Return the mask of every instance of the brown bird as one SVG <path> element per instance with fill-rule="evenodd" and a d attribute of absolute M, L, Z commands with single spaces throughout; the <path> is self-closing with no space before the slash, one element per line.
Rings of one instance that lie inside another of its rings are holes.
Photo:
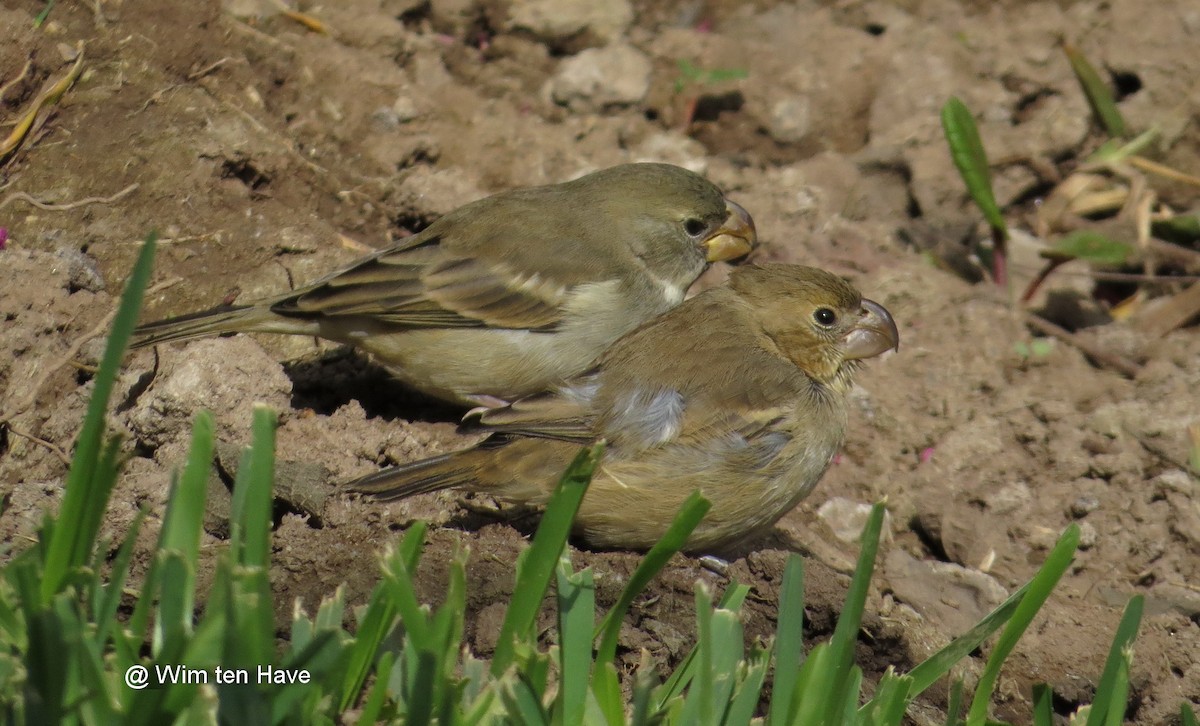
<path fill-rule="evenodd" d="M 713 505 L 688 542 L 689 551 L 720 551 L 763 532 L 806 496 L 824 473 L 843 440 L 847 417 L 846 398 L 858 362 L 898 347 L 898 330 L 889 312 L 831 273 L 808 267 L 774 264 L 736 268 L 725 285 L 701 293 L 614 343 L 592 370 L 548 392 L 468 416 L 467 429 L 492 433 L 473 448 L 380 471 L 350 484 L 351 489 L 391 499 L 448 488 L 483 492 L 511 502 L 542 505 L 580 446 L 602 439 L 609 443 L 575 521 L 576 533 L 594 548 L 648 549 L 659 539 L 686 498 L 698 488 Z"/>
<path fill-rule="evenodd" d="M 400 379 L 431 395 L 460 403 L 495 405 L 546 389 L 550 385 L 584 371 L 615 340 L 647 320 L 681 303 L 686 291 L 710 262 L 744 257 L 757 241 L 751 216 L 700 175 L 668 164 L 642 163 L 611 167 L 562 184 L 508 191 L 466 205 L 447 214 L 421 232 L 302 289 L 257 302 L 206 311 L 145 325 L 135 331 L 134 347 L 232 332 L 279 333 L 321 337 L 358 348 L 374 357 Z"/>

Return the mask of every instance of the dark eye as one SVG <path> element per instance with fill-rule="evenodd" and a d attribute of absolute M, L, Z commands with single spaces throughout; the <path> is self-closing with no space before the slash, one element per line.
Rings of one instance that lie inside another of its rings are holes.
<path fill-rule="evenodd" d="M 707 230 L 707 225 L 701 220 L 694 218 L 690 218 L 684 221 L 684 228 L 686 233 L 690 236 L 697 237 Z"/>
<path fill-rule="evenodd" d="M 829 327 L 833 325 L 837 322 L 837 314 L 831 309 L 822 307 L 814 311 L 813 318 L 818 324 L 824 327 Z"/>

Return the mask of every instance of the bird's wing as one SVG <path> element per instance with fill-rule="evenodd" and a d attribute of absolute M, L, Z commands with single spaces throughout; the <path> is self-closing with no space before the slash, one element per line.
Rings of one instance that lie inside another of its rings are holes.
<path fill-rule="evenodd" d="M 468 415 L 465 428 L 512 435 L 551 439 L 581 444 L 589 444 L 597 439 L 590 399 L 594 392 L 594 373 L 579 377 L 555 391 L 528 396 L 502 408 L 479 410 Z"/>
<path fill-rule="evenodd" d="M 561 321 L 563 304 L 571 291 L 564 285 L 516 273 L 502 262 L 454 252 L 439 243 L 439 237 L 433 236 L 417 244 L 389 249 L 275 303 L 271 309 L 281 315 L 307 317 L 363 316 L 398 326 L 425 327 L 493 327 L 519 329 L 548 330 Z"/>

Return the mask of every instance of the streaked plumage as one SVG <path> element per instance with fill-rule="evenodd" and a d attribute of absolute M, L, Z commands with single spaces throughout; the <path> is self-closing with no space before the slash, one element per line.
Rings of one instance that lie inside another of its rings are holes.
<path fill-rule="evenodd" d="M 541 505 L 581 445 L 605 438 L 609 444 L 576 520 L 577 533 L 591 545 L 604 548 L 646 549 L 656 542 L 690 493 L 699 488 L 714 504 L 687 546 L 692 551 L 719 551 L 768 529 L 814 487 L 842 443 L 846 424 L 845 400 L 857 362 L 898 346 L 898 331 L 888 312 L 836 276 L 813 268 L 775 264 L 737 268 L 726 285 L 704 292 L 622 338 L 607 351 L 594 369 L 549 392 L 519 400 L 507 407 L 478 412 L 465 428 L 490 432 L 490 437 L 474 448 L 381 471 L 351 484 L 350 488 L 390 499 L 452 487 L 491 494 L 502 500 Z"/>
<path fill-rule="evenodd" d="M 614 339 L 681 302 L 687 289 L 711 262 L 744 256 L 755 244 L 754 224 L 744 209 L 726 199 L 707 179 L 681 168 L 664 164 L 628 164 L 604 170 L 561 184 L 508 191 L 464 206 L 444 216 L 419 233 L 304 288 L 266 300 L 183 316 L 142 326 L 135 332 L 134 347 L 232 332 L 280 333 L 322 337 L 367 351 L 399 378 L 432 395 L 459 402 L 492 404 L 544 390 L 548 385 L 582 372 Z"/>

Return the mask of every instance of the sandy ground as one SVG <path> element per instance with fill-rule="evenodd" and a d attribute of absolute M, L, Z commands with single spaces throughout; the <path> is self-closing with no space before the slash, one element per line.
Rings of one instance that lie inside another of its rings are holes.
<path fill-rule="evenodd" d="M 82 42 L 84 75 L 24 146 L 0 166 L 0 223 L 9 233 L 0 268 L 0 417 L 12 425 L 0 444 L 0 537 L 9 551 L 27 544 L 44 510 L 55 507 L 90 385 L 88 374 L 68 362 L 94 360 L 102 327 L 143 236 L 153 227 L 163 236 L 147 319 L 284 290 L 411 232 L 461 203 L 504 188 L 557 181 L 627 160 L 665 160 L 703 172 L 754 213 L 763 243 L 759 258 L 806 262 L 842 273 L 895 314 L 904 342 L 900 353 L 870 363 L 861 376 L 844 453 L 814 494 L 730 567 L 728 577 L 755 586 L 745 611 L 750 636 L 772 633 L 780 577 L 788 549 L 808 554 L 808 633 L 815 642 L 831 633 L 856 547 L 844 538 L 864 505 L 886 496 L 892 514 L 859 651 L 871 679 L 890 665 L 908 668 L 968 626 L 1032 574 L 1065 525 L 1078 520 L 1085 536 L 1076 563 L 1025 638 L 1002 678 L 996 717 L 1027 722 L 1031 683 L 1050 682 L 1062 713 L 1089 699 L 1126 598 L 1146 594 L 1148 613 L 1134 658 L 1131 723 L 1168 724 L 1181 699 L 1200 700 L 1200 483 L 1186 472 L 1187 426 L 1200 420 L 1200 336 L 1193 326 L 1154 336 L 1136 321 L 1112 322 L 1107 305 L 1134 292 L 1133 285 L 1094 285 L 1082 264 L 1054 276 L 1034 305 L 1092 345 L 1138 365 L 1132 378 L 1098 365 L 1070 344 L 1031 345 L 1035 335 L 973 265 L 964 245 L 982 234 L 944 147 L 937 110 L 954 93 L 975 111 L 995 166 L 998 193 L 1016 227 L 1028 229 L 1038 201 L 1100 141 L 1057 39 L 1072 38 L 1117 86 L 1130 125 L 1163 130 L 1154 158 L 1186 171 L 1200 170 L 1200 54 L 1186 52 L 1200 31 L 1200 9 L 1191 0 L 814 2 L 463 0 L 354 0 L 301 6 L 332 30 L 325 36 L 247 2 L 166 3 L 129 0 L 58 4 L 36 31 L 40 0 L 15 0 L 0 7 L 0 84 L 0 118 L 13 122 L 47 82 L 63 76 Z M 468 642 L 478 654 L 490 654 L 524 530 L 469 510 L 448 493 L 383 505 L 337 494 L 336 481 L 455 447 L 458 411 L 415 398 L 366 361 L 304 339 L 235 336 L 132 354 L 118 392 L 114 426 L 126 435 L 131 457 L 105 527 L 116 536 L 142 505 L 158 516 L 195 410 L 214 411 L 219 439 L 233 447 L 246 441 L 254 401 L 279 410 L 280 498 L 273 579 L 282 617 L 298 596 L 310 607 L 343 582 L 351 602 L 361 601 L 377 578 L 374 554 L 417 518 L 433 522 L 421 587 L 436 600 L 453 547 L 470 546 Z M 631 612 L 621 644 L 629 664 L 646 647 L 668 668 L 692 643 L 692 582 L 728 582 L 680 556 Z M 595 568 L 601 603 L 611 603 L 636 562 L 634 554 L 573 552 L 574 561 Z M 1195 188 L 1152 181 L 1158 200 L 1180 210 L 1200 207 Z M 1036 248 L 1028 241 L 1013 252 L 1018 289 L 1037 270 Z M 215 486 L 207 547 L 220 543 L 227 489 Z M 936 720 L 946 689 L 938 686 L 920 703 L 914 722 Z M 687 68 L 738 72 L 700 79 Z"/>

